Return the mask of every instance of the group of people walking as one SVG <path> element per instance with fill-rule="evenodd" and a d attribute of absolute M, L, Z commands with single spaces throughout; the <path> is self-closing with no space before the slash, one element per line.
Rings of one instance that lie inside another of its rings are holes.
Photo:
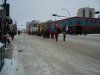
<path fill-rule="evenodd" d="M 57 42 L 58 40 L 59 33 L 61 33 L 61 32 L 58 27 L 57 29 L 56 27 L 55 31 L 49 31 L 49 29 L 45 30 L 46 31 L 43 30 L 42 34 L 45 40 L 45 38 L 51 38 L 56 40 Z M 63 40 L 64 42 L 66 38 L 66 34 L 67 32 L 66 31 L 62 31 L 63 36 Z"/>
<path fill-rule="evenodd" d="M 36 32 L 36 34 L 32 34 L 34 33 L 29 31 L 27 33 L 30 35 L 34 35 L 43 36 L 44 39 L 48 38 L 55 39 L 57 42 L 58 40 L 59 34 L 62 33 L 63 35 L 63 41 L 67 41 L 65 40 L 66 38 L 66 33 L 67 35 L 66 27 L 62 28 L 64 29 L 62 31 L 59 27 L 55 27 L 53 28 L 49 29 L 51 28 L 43 29 L 40 31 Z"/>

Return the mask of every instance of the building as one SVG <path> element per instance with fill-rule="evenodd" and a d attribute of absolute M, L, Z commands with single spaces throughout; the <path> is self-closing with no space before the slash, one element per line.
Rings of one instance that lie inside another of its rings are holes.
<path fill-rule="evenodd" d="M 45 22 L 41 22 L 39 25 L 38 23 L 38 32 L 42 32 L 47 30 L 49 27 L 49 21 Z"/>
<path fill-rule="evenodd" d="M 0 11 L 0 72 L 4 64 L 5 50 L 4 37 L 3 36 L 5 32 L 7 32 L 8 27 L 7 29 L 8 25 L 8 21 L 7 23 L 8 18 L 6 16 L 9 16 L 9 4 L 4 3 L 6 4 L 5 5 L 3 4 L 1 8 L 2 8 Z M 4 14 L 4 9 L 6 9 L 6 12 Z M 5 6 L 7 7 L 4 7 Z M 5 18 L 4 16 L 5 15 Z"/>
<path fill-rule="evenodd" d="M 30 26 L 31 22 L 26 22 L 26 28 L 27 34 L 30 29 Z"/>
<path fill-rule="evenodd" d="M 56 21 L 56 22 L 55 21 L 51 22 L 50 26 L 50 30 L 54 30 L 55 26 L 55 22 L 58 26 L 61 30 L 62 32 L 64 27 L 68 27 L 68 33 L 73 34 L 77 33 L 78 34 L 84 34 L 85 32 L 89 34 L 95 34 L 100 33 L 100 19 L 99 18 L 95 18 L 81 17 L 71 17 L 67 19 L 64 19 Z"/>
<path fill-rule="evenodd" d="M 100 18 L 100 14 L 99 13 L 98 18 Z"/>
<path fill-rule="evenodd" d="M 26 23 L 26 27 L 27 33 L 32 34 L 36 34 L 37 30 L 38 30 L 38 26 L 36 26 L 40 23 L 39 22 L 38 20 L 34 20 L 30 22 L 28 22 Z"/>
<path fill-rule="evenodd" d="M 82 8 L 78 9 L 77 16 L 80 17 L 86 17 L 91 18 L 95 18 L 95 9 L 94 8 L 84 7 L 86 8 Z"/>

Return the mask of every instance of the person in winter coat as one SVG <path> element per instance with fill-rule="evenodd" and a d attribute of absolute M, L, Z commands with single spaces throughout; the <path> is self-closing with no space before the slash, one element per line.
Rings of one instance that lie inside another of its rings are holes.
<path fill-rule="evenodd" d="M 55 37 L 56 41 L 58 41 L 58 37 L 59 33 L 58 31 L 55 31 Z"/>
<path fill-rule="evenodd" d="M 22 32 L 18 31 L 18 35 L 20 35 L 20 33 Z"/>
<path fill-rule="evenodd" d="M 63 41 L 65 41 L 66 37 L 66 31 L 63 31 Z"/>

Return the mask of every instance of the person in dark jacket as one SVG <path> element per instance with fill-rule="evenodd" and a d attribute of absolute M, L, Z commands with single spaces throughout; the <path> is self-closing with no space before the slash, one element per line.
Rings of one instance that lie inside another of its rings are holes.
<path fill-rule="evenodd" d="M 20 35 L 20 33 L 22 32 L 18 31 L 18 35 Z"/>
<path fill-rule="evenodd" d="M 55 31 L 55 37 L 56 41 L 58 41 L 58 37 L 59 33 L 58 31 Z"/>
<path fill-rule="evenodd" d="M 63 41 L 65 41 L 66 37 L 66 31 L 63 31 Z"/>

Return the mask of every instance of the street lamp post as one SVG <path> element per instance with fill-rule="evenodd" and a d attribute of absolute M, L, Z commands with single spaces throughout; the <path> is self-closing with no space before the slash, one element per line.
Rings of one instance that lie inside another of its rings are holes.
<path fill-rule="evenodd" d="M 62 10 L 66 11 L 68 14 L 70 19 L 70 12 L 66 9 L 62 8 Z M 70 27 L 70 20 L 68 20 L 68 23 Z"/>
<path fill-rule="evenodd" d="M 65 16 L 58 15 L 58 17 L 61 17 L 68 18 Z"/>
<path fill-rule="evenodd" d="M 55 16 L 55 28 L 56 26 L 56 17 L 59 15 L 55 14 L 54 14 L 51 16 Z"/>
<path fill-rule="evenodd" d="M 63 9 L 62 7 L 62 10 L 66 11 L 69 15 L 69 19 L 70 17 L 70 13 L 67 9 Z"/>

